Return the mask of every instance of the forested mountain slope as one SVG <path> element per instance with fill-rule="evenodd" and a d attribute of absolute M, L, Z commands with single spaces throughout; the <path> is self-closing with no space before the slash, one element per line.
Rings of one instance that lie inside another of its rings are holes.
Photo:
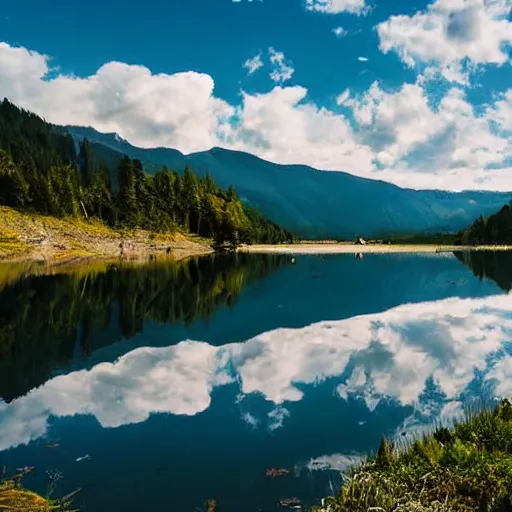
<path fill-rule="evenodd" d="M 229 185 L 223 190 L 206 172 L 199 176 L 187 167 L 180 173 L 162 166 L 151 173 L 146 173 L 142 162 L 133 156 L 120 154 L 97 144 L 92 146 L 85 138 L 78 144 L 65 129 L 51 125 L 32 113 L 20 109 L 5 99 L 0 105 L 0 205 L 62 217 L 95 217 L 114 227 L 134 227 L 157 231 L 171 231 L 182 229 L 218 241 L 276 243 L 290 240 L 291 234 L 266 219 L 257 211 L 242 204 L 235 189 Z"/>
<path fill-rule="evenodd" d="M 85 137 L 103 146 L 141 160 L 149 173 L 163 166 L 182 172 L 187 165 L 203 176 L 207 170 L 220 187 L 234 186 L 244 202 L 257 208 L 268 218 L 289 230 L 308 238 L 353 238 L 356 234 L 367 237 L 375 237 L 415 233 L 455 232 L 465 228 L 480 214 L 486 215 L 495 211 L 512 197 L 510 193 L 482 192 L 469 192 L 455 193 L 440 191 L 419 191 L 401 188 L 385 182 L 361 178 L 343 172 L 319 171 L 308 166 L 275 164 L 246 153 L 216 148 L 203 152 L 185 155 L 174 149 L 161 148 L 149 149 L 136 148 L 115 134 L 102 134 L 91 128 L 65 127 L 77 142 Z"/>

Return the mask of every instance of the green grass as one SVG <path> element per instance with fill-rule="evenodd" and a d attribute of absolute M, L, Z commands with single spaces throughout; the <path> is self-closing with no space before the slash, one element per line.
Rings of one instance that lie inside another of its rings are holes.
<path fill-rule="evenodd" d="M 7 228 L 0 223 L 0 258 L 16 257 L 30 252 L 31 248 L 26 244 L 20 240 L 16 232 Z"/>
<path fill-rule="evenodd" d="M 50 497 L 43 497 L 31 491 L 24 489 L 21 483 L 21 478 L 13 477 L 13 478 L 0 481 L 0 512 L 79 512 L 71 509 L 71 498 L 65 498 L 61 500 L 53 499 Z"/>
<path fill-rule="evenodd" d="M 338 495 L 326 498 L 321 506 L 313 507 L 313 512 L 366 512 L 370 511 L 389 512 L 445 512 L 452 511 L 505 512 L 512 511 L 512 404 L 505 398 L 493 409 L 486 408 L 477 413 L 468 414 L 463 422 L 456 423 L 452 429 L 442 428 L 411 443 L 404 450 L 398 450 L 384 437 L 376 455 L 354 469 L 347 475 Z"/>

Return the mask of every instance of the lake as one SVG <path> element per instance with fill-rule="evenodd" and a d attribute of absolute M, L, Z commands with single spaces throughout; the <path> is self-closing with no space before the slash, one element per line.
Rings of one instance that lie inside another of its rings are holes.
<path fill-rule="evenodd" d="M 285 511 L 280 500 L 294 497 L 306 506 L 337 490 L 346 467 L 377 449 L 382 435 L 407 439 L 442 422 L 452 422 L 470 403 L 512 393 L 512 253 L 474 253 L 377 255 L 278 255 L 248 254 L 208 256 L 180 263 L 156 262 L 145 265 L 100 263 L 48 273 L 44 267 L 0 265 L 0 464 L 10 475 L 23 466 L 35 466 L 24 480 L 25 486 L 44 494 L 50 485 L 58 497 L 81 488 L 73 503 L 84 512 L 207 511 L 206 500 L 217 500 L 216 512 Z M 268 476 L 271 469 L 285 469 L 281 476 Z"/>

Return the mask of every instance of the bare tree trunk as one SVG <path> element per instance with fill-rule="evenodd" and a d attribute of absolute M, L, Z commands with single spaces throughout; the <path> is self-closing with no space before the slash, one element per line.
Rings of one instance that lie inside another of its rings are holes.
<path fill-rule="evenodd" d="M 80 203 L 83 209 L 86 219 L 88 219 L 88 215 L 84 204 L 82 200 L 80 200 Z"/>

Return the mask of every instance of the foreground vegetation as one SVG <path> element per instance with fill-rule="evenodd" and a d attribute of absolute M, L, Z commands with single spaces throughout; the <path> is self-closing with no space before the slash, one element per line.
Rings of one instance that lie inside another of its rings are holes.
<path fill-rule="evenodd" d="M 0 512 L 78 512 L 76 509 L 72 510 L 72 496 L 61 499 L 54 499 L 50 497 L 45 497 L 24 488 L 21 483 L 23 472 L 11 478 L 0 480 Z"/>
<path fill-rule="evenodd" d="M 313 508 L 315 512 L 365 512 L 369 511 L 392 512 L 444 512 L 453 511 L 506 512 L 512 510 L 512 404 L 506 398 L 494 409 L 486 409 L 474 414 L 468 414 L 467 420 L 455 424 L 452 430 L 443 427 L 415 441 L 404 450 L 398 450 L 384 437 L 375 456 L 349 474 L 338 495 L 325 499 L 321 506 Z"/>
<path fill-rule="evenodd" d="M 217 243 L 276 243 L 292 240 L 292 235 L 262 216 L 258 211 L 244 206 L 232 186 L 225 190 L 219 189 L 207 172 L 201 177 L 188 168 L 182 173 L 163 168 L 151 176 L 145 173 L 141 162 L 124 156 L 110 168 L 92 149 L 87 140 L 82 141 L 77 155 L 74 139 L 61 128 L 50 125 L 34 114 L 20 109 L 5 99 L 0 105 L 0 204 L 23 210 L 59 217 L 82 218 L 95 218 L 112 227 L 121 228 L 140 228 L 155 232 L 174 232 L 179 228 L 206 238 L 212 238 Z"/>

